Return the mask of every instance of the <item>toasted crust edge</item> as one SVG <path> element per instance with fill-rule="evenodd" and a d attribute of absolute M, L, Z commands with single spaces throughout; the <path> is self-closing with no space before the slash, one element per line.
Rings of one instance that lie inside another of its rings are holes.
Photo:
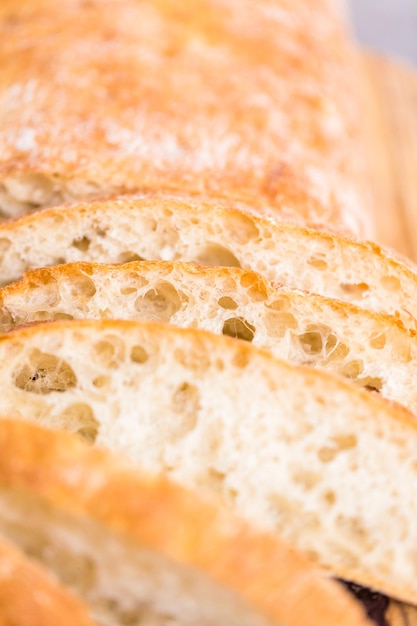
<path fill-rule="evenodd" d="M 0 538 L 0 626 L 55 626 L 59 624 L 63 626 L 94 626 L 94 622 L 89 618 L 86 607 L 74 596 L 70 592 L 53 580 L 43 568 L 23 555 L 12 545 Z"/>
<path fill-rule="evenodd" d="M 293 626 L 314 626 L 318 615 L 323 626 L 359 626 L 367 623 L 361 608 L 349 595 L 323 572 L 283 544 L 269 536 L 255 533 L 224 510 L 199 500 L 198 496 L 160 478 L 156 479 L 135 473 L 124 463 L 103 450 L 88 447 L 66 433 L 47 431 L 31 424 L 6 420 L 0 421 L 0 483 L 3 489 L 18 489 L 31 493 L 68 512 L 85 515 L 124 533 L 179 562 L 202 569 L 220 583 L 229 586 L 272 620 Z"/>

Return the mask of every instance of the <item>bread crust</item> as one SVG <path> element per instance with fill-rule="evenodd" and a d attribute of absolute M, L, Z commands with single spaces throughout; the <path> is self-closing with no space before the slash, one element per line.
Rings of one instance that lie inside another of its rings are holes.
<path fill-rule="evenodd" d="M 236 265 L 259 272 L 271 281 L 351 302 L 368 309 L 393 314 L 411 328 L 416 328 L 417 310 L 417 277 L 407 265 L 401 263 L 391 254 L 372 242 L 360 242 L 350 238 L 288 223 L 261 218 L 248 212 L 248 205 L 241 203 L 234 209 L 224 200 L 212 201 L 206 197 L 155 193 L 104 201 L 84 202 L 45 210 L 0 225 L 0 282 L 4 284 L 20 277 L 24 271 L 34 267 L 74 261 L 120 262 L 119 252 L 123 247 L 141 258 L 190 260 L 211 265 L 200 256 L 207 245 L 218 244 L 232 254 L 231 258 L 213 263 L 219 265 Z M 81 248 L 77 244 L 87 236 L 87 241 L 94 237 L 100 245 L 108 236 L 112 245 Z M 162 245 L 152 243 L 157 235 Z M 154 247 L 146 251 L 147 243 Z"/>
<path fill-rule="evenodd" d="M 13 198 L 27 199 L 27 210 L 64 200 L 140 190 L 184 190 L 236 197 L 251 203 L 261 212 L 297 221 L 369 235 L 374 231 L 366 210 L 370 205 L 361 147 L 359 63 L 334 4 L 328 0 L 232 0 L 226 4 L 218 0 L 190 0 L 179 3 L 174 0 L 92 0 L 85 2 L 42 0 L 3 0 L 0 9 L 0 128 L 0 178 Z"/>
<path fill-rule="evenodd" d="M 47 572 L 37 564 L 22 554 L 13 546 L 0 538 L 0 626 L 7 626 L 64 626 L 94 626 L 81 602 L 51 578 Z"/>
<path fill-rule="evenodd" d="M 198 496 L 162 479 L 156 480 L 132 471 L 129 466 L 102 450 L 89 448 L 67 434 L 43 430 L 32 425 L 5 420 L 0 421 L 0 483 L 3 489 L 22 489 L 47 501 L 65 511 L 88 516 L 115 529 L 126 533 L 138 541 L 181 563 L 185 563 L 202 569 L 219 582 L 234 589 L 272 620 L 291 626 L 314 626 L 319 618 L 321 624 L 351 626 L 366 625 L 361 608 L 335 583 L 328 579 L 326 575 L 279 541 L 268 536 L 255 533 L 232 517 L 225 511 L 200 500 Z"/>
<path fill-rule="evenodd" d="M 256 346 L 268 349 L 276 356 L 338 373 L 349 378 L 361 387 L 372 387 L 386 397 L 396 400 L 412 411 L 417 413 L 417 398 L 413 382 L 416 375 L 417 331 L 408 330 L 394 317 L 370 312 L 351 304 L 283 287 L 274 287 L 259 274 L 238 268 L 204 267 L 182 262 L 156 261 L 143 261 L 116 265 L 76 263 L 32 270 L 26 273 L 22 280 L 0 289 L 0 331 L 6 332 L 17 326 L 72 316 L 76 319 L 123 319 L 164 321 L 177 326 L 201 328 L 228 335 L 225 325 L 230 320 L 241 320 L 252 331 L 247 338 Z M 356 374 L 350 370 L 349 363 L 359 358 L 360 366 Z M 308 343 L 310 334 L 314 332 L 320 344 L 319 348 Z M 235 336 L 243 338 L 243 333 L 235 329 Z M 305 336 L 307 343 L 302 345 Z"/>
<path fill-rule="evenodd" d="M 140 322 L 128 320 L 117 320 L 102 319 L 98 320 L 68 320 L 48 322 L 16 328 L 4 334 L 0 334 L 0 344 L 11 344 L 18 338 L 20 345 L 24 345 L 32 336 L 37 337 L 59 335 L 68 331 L 76 336 L 77 329 L 88 332 L 93 332 L 98 337 L 113 330 L 118 331 L 123 335 L 136 330 L 155 339 L 163 333 L 173 338 L 182 336 L 193 344 L 203 347 L 209 351 L 207 346 L 212 345 L 213 349 L 218 348 L 220 352 L 226 348 L 233 354 L 236 361 L 247 363 L 252 358 L 261 358 L 267 365 L 269 361 L 271 372 L 276 366 L 283 371 L 300 372 L 307 388 L 315 384 L 322 385 L 327 380 L 334 390 L 339 389 L 356 398 L 360 397 L 361 402 L 369 408 L 369 413 L 379 415 L 381 411 L 395 421 L 401 423 L 406 427 L 417 433 L 417 421 L 415 415 L 397 402 L 380 398 L 377 394 L 372 394 L 362 389 L 354 387 L 350 382 L 336 376 L 302 365 L 298 365 L 277 358 L 267 351 L 254 347 L 246 341 L 236 341 L 230 338 L 193 328 L 178 328 L 155 322 Z"/>
<path fill-rule="evenodd" d="M 351 492 L 345 484 L 370 484 L 374 493 L 369 492 L 369 498 L 373 497 L 373 516 L 383 522 L 387 518 L 388 526 L 378 522 L 376 529 L 372 523 L 368 541 L 374 544 L 384 528 L 394 528 L 388 513 L 388 506 L 395 506 L 395 519 L 405 516 L 406 533 L 414 531 L 410 525 L 404 498 L 400 500 L 392 499 L 390 494 L 400 489 L 405 498 L 412 497 L 413 472 L 411 468 L 417 443 L 417 422 L 414 415 L 400 406 L 356 388 L 338 377 L 309 368 L 294 365 L 275 359 L 267 352 L 255 349 L 246 342 L 241 342 L 192 329 L 184 330 L 158 324 L 103 320 L 87 321 L 57 322 L 15 330 L 6 335 L 0 336 L 0 346 L 4 361 L 19 353 L 19 367 L 27 361 L 27 356 L 22 360 L 24 349 L 29 352 L 39 350 L 47 354 L 54 350 L 54 354 L 72 367 L 78 377 L 82 377 L 82 366 L 76 366 L 76 360 L 68 349 L 60 349 L 72 337 L 71 349 L 73 355 L 89 344 L 91 337 L 98 341 L 103 337 L 120 336 L 131 345 L 144 346 L 151 368 L 155 367 L 154 354 L 176 354 L 173 349 L 179 345 L 190 355 L 190 364 L 173 384 L 174 388 L 185 376 L 194 386 L 202 373 L 195 364 L 209 355 L 222 355 L 228 364 L 234 363 L 233 375 L 226 378 L 227 388 L 235 393 L 243 393 L 244 382 L 232 385 L 234 375 L 251 377 L 252 384 L 257 371 L 264 382 L 261 390 L 265 395 L 262 400 L 272 407 L 284 400 L 287 388 L 291 397 L 299 397 L 302 402 L 301 390 L 314 401 L 314 418 L 307 433 L 317 431 L 320 435 L 320 446 L 312 447 L 311 460 L 316 457 L 321 449 L 340 436 L 345 441 L 347 433 L 353 432 L 355 441 L 354 448 L 360 448 L 360 453 L 353 452 L 347 462 L 340 498 L 345 504 L 350 502 Z M 405 569 L 401 571 L 401 582 L 393 577 L 390 566 L 383 558 L 385 573 L 380 572 L 373 564 L 365 566 L 359 559 L 350 559 L 349 565 L 344 565 L 341 558 L 334 560 L 327 555 L 327 565 L 340 577 L 384 592 L 408 602 L 415 601 L 416 593 Z M 379 474 L 387 458 L 398 464 L 397 471 L 403 478 L 403 484 L 395 479 L 389 480 L 390 488 L 383 484 L 387 491 L 387 498 L 379 499 L 382 505 L 376 505 L 375 496 L 383 486 L 379 481 L 388 478 L 388 473 L 374 481 L 373 476 Z M 36 395 L 33 407 L 41 421 L 43 415 L 52 415 L 50 408 L 53 401 L 41 400 L 44 396 Z M 29 408 L 30 393 L 18 391 L 12 405 L 19 417 L 19 402 Z M 9 373 L 4 375 L 3 394 L 10 401 L 3 404 L 3 412 L 10 404 L 12 384 Z M 368 465 L 368 449 L 365 444 L 364 433 L 370 435 L 367 444 L 376 447 L 372 457 L 376 462 L 372 471 Z M 254 423 L 259 424 L 263 414 L 256 412 L 256 422 L 247 422 L 243 411 L 242 416 L 242 432 L 252 428 Z M 360 510 L 369 504 L 364 489 L 359 488 Z M 290 425 L 290 420 L 280 418 L 281 413 L 277 407 L 276 422 Z M 298 420 L 302 418 L 302 408 L 291 408 L 289 413 L 295 420 L 294 411 L 298 411 Z M 84 398 L 82 392 L 68 398 L 70 402 Z M 169 369 L 178 361 L 167 356 Z M 129 441 L 134 442 L 133 432 L 129 425 L 128 432 Z M 338 492 L 338 486 L 329 480 L 326 484 Z M 86 379 L 92 375 L 87 373 L 83 383 L 85 390 L 90 384 Z M 30 410 L 20 414 L 25 418 L 31 419 Z M 284 492 L 277 480 L 278 497 Z M 339 415 L 339 404 L 341 408 L 340 417 L 345 427 L 340 428 Z M 93 377 L 101 372 L 93 365 Z M 268 414 L 274 424 L 274 408 Z M 292 536 L 299 540 L 303 537 L 296 531 Z M 366 522 L 366 515 L 362 519 L 359 514 L 359 525 Z M 359 541 L 354 548 L 355 554 L 363 542 Z M 156 395 L 146 400 L 152 404 L 156 399 Z M 302 468 L 307 469 L 305 463 L 298 457 Z M 350 536 L 342 533 L 340 537 L 345 540 Z M 85 352 L 82 358 L 87 359 L 90 352 Z M 201 400 L 206 403 L 207 391 Z M 252 368 L 245 373 L 241 367 Z M 239 447 L 239 453 L 244 460 L 243 451 Z M 165 391 L 165 385 L 161 382 L 160 389 Z M 131 376 L 124 371 L 127 378 L 132 381 Z M 60 426 L 55 420 L 52 427 Z M 350 407 L 347 414 L 343 407 Z M 292 487 L 296 488 L 296 482 L 291 482 Z M 302 454 L 309 452 L 306 446 Z M 332 477 L 335 468 L 329 470 Z M 258 506 L 264 506 L 261 498 Z M 20 384 L 18 389 L 24 389 L 24 385 Z M 249 394 L 244 396 L 249 403 Z M 241 431 L 238 425 L 236 435 Z M 322 467 L 328 467 L 326 460 Z M 155 378 L 155 386 L 160 382 Z M 356 473 L 359 465 L 361 473 Z M 24 376 L 33 376 L 32 372 Z M 274 521 L 269 527 L 275 527 Z M 120 420 L 118 428 L 122 428 Z M 251 450 L 250 445 L 245 451 Z"/>

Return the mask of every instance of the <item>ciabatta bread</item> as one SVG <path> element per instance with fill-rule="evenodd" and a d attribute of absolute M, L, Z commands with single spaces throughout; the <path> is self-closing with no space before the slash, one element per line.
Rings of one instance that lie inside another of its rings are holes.
<path fill-rule="evenodd" d="M 409 326 L 414 327 L 417 314 L 417 276 L 411 270 L 371 243 L 359 243 L 346 238 L 292 225 L 262 219 L 202 198 L 180 196 L 147 194 L 134 198 L 76 205 L 43 211 L 0 226 L 0 283 L 4 284 L 17 279 L 28 269 L 74 261 L 110 262 L 115 263 L 141 259 L 195 261 L 204 265 L 239 266 L 257 271 L 270 280 L 354 303 L 374 311 L 382 311 L 399 317 Z"/>
<path fill-rule="evenodd" d="M 202 491 L 208 490 L 258 527 L 278 533 L 336 575 L 412 603 L 417 601 L 414 549 L 417 539 L 417 421 L 411 414 L 330 374 L 281 361 L 247 343 L 201 331 L 187 330 L 159 324 L 119 321 L 71 321 L 40 324 L 0 336 L 0 413 L 75 432 L 87 440 L 120 452 L 149 471 L 167 473 L 175 480 Z"/>
<path fill-rule="evenodd" d="M 69 318 L 80 319 L 123 319 L 160 321 L 183 327 L 200 328 L 243 339 L 268 350 L 278 357 L 328 370 L 346 377 L 360 386 L 377 391 L 388 398 L 398 401 L 417 414 L 417 334 L 403 327 L 402 323 L 389 316 L 370 313 L 353 305 L 282 287 L 275 288 L 258 274 L 236 268 L 205 267 L 176 262 L 136 262 L 120 265 L 76 263 L 29 271 L 22 280 L 0 290 L 0 330 L 6 332 L 18 325 L 40 321 Z"/>
<path fill-rule="evenodd" d="M 275 538 L 255 532 L 226 511 L 167 481 L 134 472 L 128 464 L 97 449 L 91 449 L 69 435 L 43 430 L 32 425 L 0 420 L 0 529 L 9 537 L 40 561 L 85 599 L 101 625 L 180 626 L 209 625 L 292 626 L 316 626 L 317 621 L 326 626 L 366 626 L 363 614 L 352 598 L 326 575 Z"/>
<path fill-rule="evenodd" d="M 0 537 L 0 626 L 58 626 L 94 626 L 93 621 L 89 618 L 86 607 L 48 574 L 46 570 L 30 559 L 26 557 L 10 543 Z"/>
<path fill-rule="evenodd" d="M 59 0 L 2 0 L 0 7 L 0 205 L 5 215 L 14 215 L 67 200 L 119 192 L 166 189 L 220 194 L 245 200 L 261 211 L 292 220 L 348 229 L 358 234 L 372 233 L 361 132 L 359 61 L 348 41 L 345 28 L 331 0 L 131 0 Z"/>

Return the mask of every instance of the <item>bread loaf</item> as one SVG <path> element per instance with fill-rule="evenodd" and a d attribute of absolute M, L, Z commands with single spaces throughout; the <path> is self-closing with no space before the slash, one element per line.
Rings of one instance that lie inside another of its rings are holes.
<path fill-rule="evenodd" d="M 374 311 L 382 311 L 396 316 L 413 329 L 417 315 L 417 277 L 409 267 L 402 264 L 373 244 L 359 243 L 346 238 L 292 225 L 264 220 L 204 199 L 158 194 L 107 202 L 75 205 L 63 208 L 45 210 L 10 223 L 0 224 L 0 283 L 4 284 L 17 279 L 28 269 L 74 261 L 86 261 L 118 263 L 141 259 L 154 259 L 195 261 L 204 265 L 239 266 L 259 272 L 269 280 L 354 303 Z"/>
<path fill-rule="evenodd" d="M 33 561 L 27 558 L 11 544 L 0 538 L 0 622 L 1 626 L 62 626 L 94 626 L 87 613 L 87 609 L 80 602 L 53 579 L 46 571 Z"/>
<path fill-rule="evenodd" d="M 331 0 L 143 0 L 18 0 L 2 0 L 0 8 L 0 157 L 1 210 L 6 217 L 68 200 L 126 191 L 166 189 L 213 194 L 244 200 L 262 212 L 295 221 L 369 234 L 373 231 L 364 163 L 358 59 L 346 35 L 346 29 Z"/>
<path fill-rule="evenodd" d="M 414 550 L 417 530 L 416 523 L 417 421 L 411 413 L 329 374 L 283 362 L 243 341 L 194 330 L 185 330 L 160 324 L 97 320 L 48 323 L 14 331 L 0 337 L 0 414 L 31 420 L 49 427 L 74 431 L 87 440 L 120 452 L 149 471 L 162 472 L 199 491 L 208 490 L 258 527 L 278 533 L 338 576 L 412 603 L 417 601 Z"/>
<path fill-rule="evenodd" d="M 29 552 L 84 598 L 100 624 L 133 626 L 215 624 L 262 626 L 277 624 L 292 626 L 316 626 L 318 617 L 322 625 L 366 626 L 362 611 L 338 584 L 275 538 L 254 532 L 226 511 L 162 479 L 158 480 L 141 473 L 134 473 L 128 464 L 97 449 L 92 449 L 66 434 L 45 431 L 32 425 L 0 420 L 0 529 Z"/>
<path fill-rule="evenodd" d="M 278 357 L 328 370 L 346 377 L 360 386 L 380 392 L 384 396 L 399 402 L 417 414 L 417 393 L 415 387 L 417 376 L 417 338 L 415 332 L 405 329 L 400 322 L 391 317 L 370 313 L 353 305 L 282 287 L 275 288 L 258 274 L 237 268 L 202 267 L 184 263 L 161 261 L 157 262 L 135 262 L 119 265 L 76 263 L 29 271 L 22 280 L 0 290 L 0 329 L 4 332 L 18 325 L 40 321 L 69 318 L 80 319 L 106 318 L 160 321 L 183 327 L 200 328 L 243 339 L 268 350 Z"/>

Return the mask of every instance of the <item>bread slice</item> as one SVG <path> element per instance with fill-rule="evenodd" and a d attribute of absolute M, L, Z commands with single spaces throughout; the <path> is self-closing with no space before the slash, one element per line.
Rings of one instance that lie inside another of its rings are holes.
<path fill-rule="evenodd" d="M 118 321 L 71 321 L 40 324 L 0 336 L 0 413 L 75 432 L 87 440 L 121 452 L 151 472 L 163 472 L 185 485 L 211 492 L 258 527 L 276 532 L 341 578 L 376 589 L 406 602 L 417 603 L 415 559 L 417 500 L 417 421 L 411 414 L 330 374 L 281 361 L 247 343 L 205 332 L 149 323 Z"/>
<path fill-rule="evenodd" d="M 8 216 L 73 199 L 147 189 L 184 190 L 237 196 L 265 212 L 293 220 L 344 228 L 359 234 L 372 232 L 373 219 L 362 142 L 361 89 L 359 83 L 360 62 L 332 2 L 295 0 L 182 0 L 129 0 L 81 2 L 70 0 L 2 0 L 0 4 L 0 208 Z"/>
<path fill-rule="evenodd" d="M 292 225 L 262 219 L 203 199 L 160 194 L 139 196 L 112 201 L 72 205 L 65 208 L 49 209 L 7 224 L 0 225 L 0 283 L 5 284 L 17 279 L 28 269 L 74 261 L 85 261 L 118 263 L 141 259 L 194 261 L 204 265 L 239 266 L 257 271 L 270 280 L 358 304 L 371 310 L 391 313 L 413 328 L 417 314 L 417 276 L 407 266 L 400 263 L 376 246 Z"/>
<path fill-rule="evenodd" d="M 95 626 L 89 617 L 85 606 L 62 586 L 57 583 L 46 571 L 36 563 L 26 557 L 10 543 L 0 537 L 0 626 L 66 626 Z"/>
<path fill-rule="evenodd" d="M 0 526 L 2 531 L 84 597 L 101 625 L 152 626 L 205 624 L 308 626 L 325 625 L 366 626 L 362 609 L 342 587 L 275 537 L 256 532 L 224 509 L 163 479 L 132 471 L 129 464 L 99 449 L 92 449 L 68 434 L 50 431 L 16 421 L 0 420 Z"/>
<path fill-rule="evenodd" d="M 183 327 L 199 328 L 244 339 L 269 350 L 276 356 L 299 363 L 319 367 L 347 377 L 359 385 L 379 392 L 383 395 L 399 402 L 417 414 L 417 340 L 415 332 L 405 329 L 402 323 L 389 316 L 370 313 L 353 305 L 282 287 L 275 288 L 258 274 L 237 268 L 204 267 L 178 262 L 159 261 L 155 262 L 135 262 L 119 265 L 76 263 L 29 271 L 22 280 L 0 290 L 0 329 L 5 332 L 18 325 L 41 321 L 66 318 L 83 319 L 106 318 L 160 321 Z"/>

